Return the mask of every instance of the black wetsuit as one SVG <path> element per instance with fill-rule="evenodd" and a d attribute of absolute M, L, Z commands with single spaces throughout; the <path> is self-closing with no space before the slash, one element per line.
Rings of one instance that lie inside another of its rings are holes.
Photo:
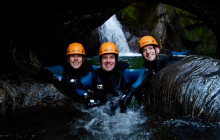
<path fill-rule="evenodd" d="M 173 58 L 173 56 L 169 54 L 170 55 L 164 54 L 166 55 L 159 55 L 159 59 L 155 59 L 157 60 L 150 62 L 152 61 L 149 61 L 145 60 L 143 66 L 144 67 L 150 70 L 155 73 L 160 70 L 164 68 L 170 64 L 174 63 Z"/>
<path fill-rule="evenodd" d="M 59 90 L 64 94 L 74 99 L 79 100 L 78 98 L 82 98 L 75 93 L 75 88 L 82 88 L 82 86 L 79 79 L 86 75 L 90 72 L 97 69 L 99 67 L 95 65 L 91 65 L 83 64 L 82 65 L 79 69 L 74 69 L 67 63 L 68 64 L 61 65 L 57 65 L 49 67 L 45 67 L 38 72 L 37 77 L 38 79 L 43 80 L 47 82 L 49 82 L 55 85 L 55 87 Z"/>
<path fill-rule="evenodd" d="M 104 105 L 105 101 L 106 103 L 107 95 L 112 95 L 117 96 L 121 93 L 125 93 L 128 89 L 129 91 L 129 83 L 126 82 L 122 74 L 121 74 L 123 71 L 123 69 L 116 68 L 115 67 L 113 71 L 109 72 L 104 71 L 102 68 L 100 68 L 97 70 L 92 72 L 92 78 L 93 84 L 92 82 L 92 87 L 95 91 L 96 95 L 98 95 L 99 96 L 95 98 L 99 99 Z"/>
<path fill-rule="evenodd" d="M 147 77 L 151 77 L 152 72 L 147 70 L 146 68 L 134 69 L 123 68 L 119 65 L 118 64 L 114 70 L 110 72 L 107 72 L 103 71 L 100 67 L 98 70 L 91 72 L 86 76 L 81 79 L 82 84 L 86 87 L 91 88 L 94 90 L 95 96 L 94 98 L 99 100 L 101 103 L 97 105 L 104 104 L 107 100 L 108 95 L 120 95 L 120 93 L 125 94 L 126 96 L 123 100 L 121 105 L 123 109 L 121 110 L 124 110 L 134 94 L 139 91 L 143 84 L 144 86 L 146 81 L 150 78 Z M 87 92 L 85 90 L 77 89 L 77 93 L 82 96 Z"/>

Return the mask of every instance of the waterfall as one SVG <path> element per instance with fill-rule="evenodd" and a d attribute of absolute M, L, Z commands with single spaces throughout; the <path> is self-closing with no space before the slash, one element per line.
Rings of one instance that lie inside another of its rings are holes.
<path fill-rule="evenodd" d="M 111 42 L 115 43 L 119 51 L 120 56 L 131 55 L 133 56 L 134 54 L 131 52 L 130 51 L 128 44 L 123 31 L 122 29 L 122 25 L 120 23 L 117 19 L 116 15 L 114 14 L 112 17 L 107 20 L 104 24 L 99 27 L 98 27 L 100 42 L 102 43 L 107 42 Z"/>

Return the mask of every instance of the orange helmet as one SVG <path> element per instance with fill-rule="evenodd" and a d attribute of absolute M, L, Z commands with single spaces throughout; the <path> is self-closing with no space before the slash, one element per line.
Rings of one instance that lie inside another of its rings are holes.
<path fill-rule="evenodd" d="M 159 46 L 156 40 L 151 36 L 146 36 L 142 37 L 139 41 L 139 50 L 143 47 L 147 45 L 151 45 L 149 44 Z"/>
<path fill-rule="evenodd" d="M 103 43 L 100 47 L 99 52 L 99 56 L 104 55 L 102 54 L 112 53 L 117 54 L 118 56 L 118 53 L 119 55 L 118 50 L 115 44 L 111 42 L 107 42 Z"/>
<path fill-rule="evenodd" d="M 85 53 L 84 46 L 83 48 L 82 44 L 75 42 L 70 44 L 68 45 L 70 46 L 68 46 L 66 55 L 74 54 L 78 54 L 87 55 Z"/>

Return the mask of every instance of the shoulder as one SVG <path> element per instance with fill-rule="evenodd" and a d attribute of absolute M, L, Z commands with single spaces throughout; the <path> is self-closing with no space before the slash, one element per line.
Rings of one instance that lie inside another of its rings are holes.
<path fill-rule="evenodd" d="M 59 69 L 63 69 L 63 66 L 61 65 L 57 65 L 53 66 L 45 67 L 43 68 L 46 69 L 50 71 L 53 70 Z"/>
<path fill-rule="evenodd" d="M 128 69 L 130 68 L 122 70 L 124 74 L 130 74 L 128 73 L 133 74 L 138 73 L 136 74 L 141 73 L 145 71 L 149 69 L 144 68 L 132 69 Z"/>
<path fill-rule="evenodd" d="M 171 54 L 160 54 L 159 57 L 158 61 L 157 61 L 159 65 L 162 64 L 164 64 L 168 62 L 173 59 L 173 55 Z"/>
<path fill-rule="evenodd" d="M 98 75 L 100 75 L 100 74 L 102 71 L 100 67 L 98 67 L 98 68 L 90 72 L 94 80 Z"/>
<path fill-rule="evenodd" d="M 116 68 L 119 69 L 125 69 L 129 68 L 129 64 L 127 62 L 123 61 L 122 62 L 121 60 L 117 62 Z"/>
<path fill-rule="evenodd" d="M 86 69 L 90 71 L 96 70 L 101 66 L 88 64 L 83 64 L 84 69 Z"/>
<path fill-rule="evenodd" d="M 166 54 L 161 56 L 160 57 L 157 64 L 158 66 L 158 70 L 162 69 L 173 63 L 173 56 L 171 53 L 170 55 L 168 54 L 169 55 Z"/>
<path fill-rule="evenodd" d="M 91 66 L 93 70 L 96 70 L 101 67 L 97 65 L 91 65 Z"/>

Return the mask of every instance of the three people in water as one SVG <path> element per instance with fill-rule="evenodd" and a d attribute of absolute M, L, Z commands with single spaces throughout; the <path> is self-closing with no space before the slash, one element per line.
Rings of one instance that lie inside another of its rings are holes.
<path fill-rule="evenodd" d="M 63 93 L 79 101 L 79 100 L 86 104 L 87 107 L 92 107 L 102 105 L 108 101 L 109 95 L 114 96 L 120 96 L 119 105 L 122 113 L 126 110 L 127 106 L 131 100 L 134 95 L 137 100 L 139 104 L 144 97 L 144 92 L 139 92 L 146 88 L 148 80 L 158 71 L 172 63 L 172 53 L 167 55 L 159 56 L 160 48 L 156 40 L 151 36 L 143 36 L 139 41 L 139 51 L 142 55 L 144 62 L 143 67 L 136 69 L 129 69 L 129 65 L 125 62 L 118 60 L 119 54 L 117 46 L 111 42 L 106 42 L 100 45 L 99 51 L 100 67 L 95 65 L 89 65 L 84 63 L 85 52 L 84 48 L 81 44 L 76 42 L 72 43 L 68 46 L 66 55 L 67 57 L 67 63 L 63 65 L 59 65 L 50 67 L 44 67 L 42 75 L 46 75 L 47 79 L 51 79 L 56 85 L 62 89 Z"/>

